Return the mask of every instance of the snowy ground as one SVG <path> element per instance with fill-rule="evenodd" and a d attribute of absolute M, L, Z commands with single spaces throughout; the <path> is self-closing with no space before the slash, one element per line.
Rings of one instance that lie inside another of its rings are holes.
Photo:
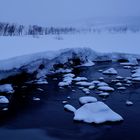
<path fill-rule="evenodd" d="M 98 34 L 94 33 L 96 34 L 84 34 L 64 35 L 60 35 L 62 39 L 60 40 L 56 39 L 59 37 L 57 35 L 41 36 L 34 38 L 32 36 L 14 37 L 0 37 L 0 60 L 7 59 L 13 57 L 25 55 L 30 54 L 47 51 L 54 51 L 67 48 L 72 48 L 87 47 L 91 48 L 95 51 L 100 52 L 116 52 L 136 54 L 140 54 L 139 43 L 140 45 L 140 33 L 120 33 L 114 34 L 104 33 Z"/>

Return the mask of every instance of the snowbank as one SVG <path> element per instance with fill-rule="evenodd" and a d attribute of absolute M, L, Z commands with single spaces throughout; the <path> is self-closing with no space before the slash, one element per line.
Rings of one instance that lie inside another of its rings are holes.
<path fill-rule="evenodd" d="M 102 33 L 104 34 L 90 34 L 80 35 L 82 34 L 76 35 L 65 35 L 63 36 L 63 40 L 56 40 L 54 35 L 47 36 L 43 36 L 39 38 L 33 38 L 28 36 L 24 37 L 1 37 L 0 40 L 0 73 L 1 75 L 1 71 L 6 71 L 14 69 L 27 69 L 28 72 L 33 72 L 37 70 L 40 64 L 45 64 L 45 69 L 47 74 L 52 69 L 54 64 L 58 64 L 61 63 L 63 64 L 69 61 L 69 59 L 75 58 L 79 58 L 81 62 L 80 66 L 81 65 L 86 66 L 90 66 L 94 65 L 93 61 L 109 61 L 107 60 L 114 61 L 120 59 L 127 59 L 134 63 L 138 63 L 137 62 L 136 58 L 140 58 L 140 53 L 139 49 L 140 39 L 139 41 L 140 34 L 128 34 L 130 33 L 124 34 L 106 34 Z M 133 53 L 133 55 L 127 54 L 129 53 Z M 111 53 L 113 52 L 118 52 L 116 53 Z M 134 55 L 134 54 L 138 54 L 139 55 Z M 117 47 L 114 46 L 116 45 Z"/>

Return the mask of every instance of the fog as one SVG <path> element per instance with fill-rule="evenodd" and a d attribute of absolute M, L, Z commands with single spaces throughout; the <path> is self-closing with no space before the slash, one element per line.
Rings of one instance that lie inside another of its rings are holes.
<path fill-rule="evenodd" d="M 140 7 L 139 9 L 140 1 L 138 0 L 0 0 L 1 7 L 0 8 L 0 21 L 7 21 L 20 23 L 25 24 L 31 24 L 52 25 L 57 25 L 74 22 L 79 20 L 83 20 L 88 18 L 101 17 L 123 17 L 132 16 L 130 17 L 136 16 L 140 16 Z"/>

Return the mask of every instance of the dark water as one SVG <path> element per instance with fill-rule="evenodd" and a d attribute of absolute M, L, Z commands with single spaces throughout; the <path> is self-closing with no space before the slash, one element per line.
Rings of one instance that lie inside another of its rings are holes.
<path fill-rule="evenodd" d="M 7 112 L 0 112 L 0 139 L 5 140 L 20 140 L 24 139 L 35 140 L 78 140 L 76 139 L 85 140 L 116 140 L 120 139 L 129 140 L 140 140 L 139 135 L 140 131 L 139 127 L 140 123 L 140 84 L 133 84 L 132 86 L 127 88 L 127 90 L 121 91 L 116 90 L 115 92 L 111 93 L 105 102 L 109 107 L 119 114 L 124 118 L 124 122 L 114 123 L 107 123 L 99 125 L 82 123 L 78 123 L 73 121 L 73 114 L 64 110 L 62 102 L 64 100 L 68 100 L 68 103 L 73 104 L 76 108 L 80 107 L 78 100 L 78 98 L 85 95 L 77 86 L 73 85 L 70 87 L 64 89 L 60 89 L 57 85 L 61 77 L 57 76 L 59 77 L 58 81 L 53 81 L 51 76 L 48 80 L 49 84 L 47 85 L 33 85 L 25 84 L 21 81 L 17 82 L 18 87 Z M 119 75 L 126 77 L 131 75 L 130 69 L 124 69 L 117 63 L 100 63 L 92 67 L 81 68 L 80 70 L 75 70 L 75 73 L 79 76 L 84 76 L 91 80 L 95 80 L 102 76 L 106 79 L 104 80 L 109 82 L 114 76 L 101 75 L 103 74 L 97 71 L 100 69 L 105 69 L 111 67 L 115 67 L 118 71 Z M 125 103 L 127 99 L 133 100 L 134 106 L 126 106 Z M 103 100 L 96 93 L 97 91 L 93 90 L 90 95 L 98 98 L 98 100 Z M 33 101 L 32 98 L 34 97 L 38 97 L 42 100 L 38 101 Z M 41 88 L 45 91 L 38 91 L 37 88 Z M 25 88 L 19 88 L 24 85 L 28 86 Z M 71 97 L 71 99 L 67 99 L 67 95 Z M 72 91 L 73 88 L 77 91 Z M 114 87 L 111 83 L 110 85 Z"/>

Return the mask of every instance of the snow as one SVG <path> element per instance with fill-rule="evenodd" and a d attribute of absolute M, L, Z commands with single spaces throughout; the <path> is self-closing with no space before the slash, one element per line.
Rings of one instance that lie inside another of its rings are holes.
<path fill-rule="evenodd" d="M 66 109 L 66 110 L 74 113 L 76 111 L 75 107 L 71 106 L 73 105 L 67 104 L 65 106 L 64 104 L 64 109 Z"/>
<path fill-rule="evenodd" d="M 90 90 L 87 88 L 84 88 L 81 90 L 87 94 L 90 94 Z"/>
<path fill-rule="evenodd" d="M 100 77 L 99 79 L 100 81 L 104 81 L 104 77 Z"/>
<path fill-rule="evenodd" d="M 116 79 L 123 80 L 121 79 L 125 79 L 121 76 L 116 76 Z"/>
<path fill-rule="evenodd" d="M 78 121 L 82 121 L 88 123 L 94 123 L 98 124 L 106 122 L 114 122 L 123 120 L 123 118 L 118 114 L 112 110 L 105 104 L 102 102 L 96 102 L 94 103 L 89 103 L 85 104 L 75 111 L 74 116 L 74 120 Z"/>
<path fill-rule="evenodd" d="M 135 77 L 137 78 L 132 78 L 133 82 L 134 81 L 140 82 L 140 77 Z"/>
<path fill-rule="evenodd" d="M 102 92 L 98 95 L 104 97 L 106 96 L 109 96 L 109 93 L 107 92 Z"/>
<path fill-rule="evenodd" d="M 133 102 L 129 100 L 127 100 L 126 103 L 126 105 L 130 106 L 133 105 Z"/>
<path fill-rule="evenodd" d="M 86 81 L 88 79 L 85 77 L 77 77 L 72 80 L 74 81 Z"/>
<path fill-rule="evenodd" d="M 96 85 L 99 87 L 104 86 L 108 86 L 108 84 L 104 82 L 101 82 Z"/>
<path fill-rule="evenodd" d="M 3 84 L 5 85 L 0 85 L 0 92 L 10 93 L 14 93 L 14 90 L 11 84 Z"/>
<path fill-rule="evenodd" d="M 114 91 L 114 88 L 107 86 L 102 86 L 97 88 L 99 89 L 97 90 L 106 91 Z"/>
<path fill-rule="evenodd" d="M 34 81 L 36 82 L 34 83 L 39 84 L 48 84 L 47 80 L 43 78 L 41 78 Z"/>
<path fill-rule="evenodd" d="M 80 103 L 83 104 L 90 103 L 97 102 L 97 99 L 95 97 L 89 96 L 83 96 L 85 97 L 80 97 L 79 100 Z"/>
<path fill-rule="evenodd" d="M 67 101 L 62 101 L 62 104 L 67 104 L 69 102 Z"/>
<path fill-rule="evenodd" d="M 36 101 L 40 101 L 40 98 L 34 97 L 33 96 L 33 100 Z"/>
<path fill-rule="evenodd" d="M 119 87 L 116 89 L 121 90 L 126 90 L 126 87 Z"/>
<path fill-rule="evenodd" d="M 109 74 L 116 75 L 117 73 L 117 72 L 114 68 L 110 68 L 108 69 L 104 71 L 103 70 L 103 74 Z"/>
<path fill-rule="evenodd" d="M 89 60 L 86 62 L 87 63 L 80 65 L 83 66 L 87 67 L 95 65 L 95 63 Z"/>
<path fill-rule="evenodd" d="M 4 96 L 0 96 L 0 103 L 3 103 L 1 104 L 5 103 L 9 103 L 9 100 Z"/>
<path fill-rule="evenodd" d="M 93 85 L 92 85 L 87 88 L 91 90 L 95 88 L 95 86 Z"/>
<path fill-rule="evenodd" d="M 30 69 L 31 65 L 33 70 L 36 70 L 37 66 L 42 63 L 43 60 L 45 60 L 47 64 L 45 69 L 48 73 L 53 67 L 53 64 L 59 63 L 59 62 L 63 64 L 68 61 L 68 58 L 72 58 L 73 53 L 75 53 L 82 61 L 83 62 L 88 66 L 92 64 L 93 65 L 92 61 L 96 61 L 115 60 L 123 58 L 129 59 L 130 62 L 136 63 L 136 58 L 140 58 L 139 44 L 140 42 L 139 38 L 140 34 L 139 33 L 131 34 L 133 33 L 121 34 L 111 34 L 107 33 L 97 34 L 93 34 L 87 33 L 89 34 L 80 34 L 66 35 L 62 35 L 63 40 L 59 40 L 55 39 L 56 35 L 42 36 L 38 38 L 34 38 L 30 36 L 14 37 L 1 37 L 0 40 L 0 53 L 0 71 L 5 71 L 14 69 L 18 69 L 25 66 L 29 66 L 29 71 Z M 64 71 L 66 70 L 62 69 L 59 71 L 66 72 Z M 135 54 L 139 54 L 137 55 L 133 55 Z"/>
<path fill-rule="evenodd" d="M 76 85 L 85 86 L 90 86 L 94 84 L 91 82 L 87 82 L 83 81 L 81 82 L 76 82 Z"/>
<path fill-rule="evenodd" d="M 117 84 L 116 82 L 116 86 L 122 86 L 122 83 L 118 82 Z"/>
<path fill-rule="evenodd" d="M 62 82 L 60 82 L 59 81 L 58 86 L 62 87 L 65 86 L 69 86 L 72 82 L 74 76 L 75 78 L 75 75 L 71 73 L 67 74 L 66 74 L 62 77 L 64 77 Z"/>

